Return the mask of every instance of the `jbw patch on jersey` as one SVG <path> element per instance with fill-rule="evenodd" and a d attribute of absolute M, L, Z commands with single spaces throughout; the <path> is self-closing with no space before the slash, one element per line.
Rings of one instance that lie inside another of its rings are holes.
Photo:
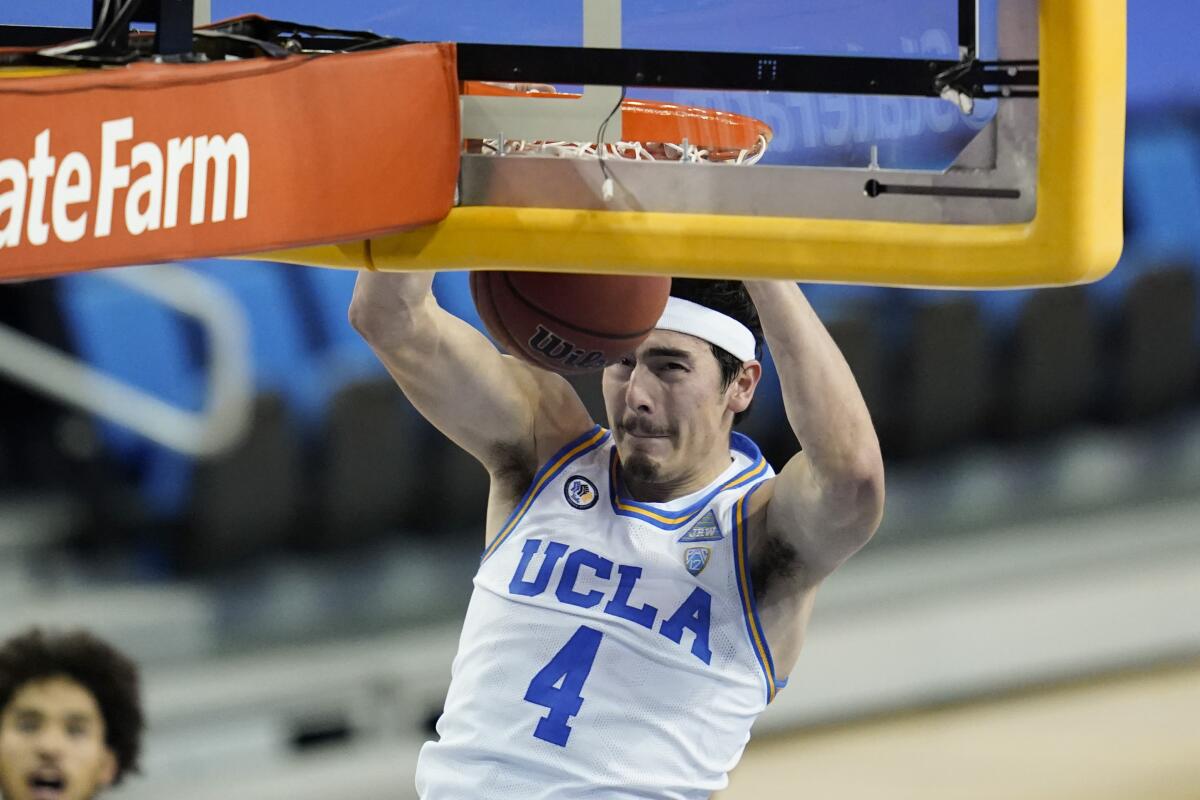
<path fill-rule="evenodd" d="M 594 506 L 598 500 L 599 494 L 595 484 L 586 477 L 575 475 L 568 479 L 564 486 L 564 493 L 567 500 L 573 507 L 582 510 L 586 510 Z"/>
<path fill-rule="evenodd" d="M 689 547 L 685 552 L 684 562 L 688 572 L 694 576 L 698 576 L 708 564 L 711 554 L 711 547 L 699 546 L 697 547 Z"/>
<path fill-rule="evenodd" d="M 677 541 L 681 543 L 718 541 L 724 538 L 715 514 L 710 509 L 685 533 Z"/>

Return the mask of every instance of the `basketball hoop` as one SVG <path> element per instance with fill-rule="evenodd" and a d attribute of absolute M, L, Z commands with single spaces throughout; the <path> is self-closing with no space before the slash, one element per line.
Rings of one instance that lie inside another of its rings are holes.
<path fill-rule="evenodd" d="M 540 141 L 498 139 L 466 140 L 467 151 L 489 155 L 528 155 L 588 159 L 615 157 L 643 161 L 671 161 L 697 163 L 754 164 L 761 159 L 773 137 L 773 130 L 763 121 L 735 113 L 668 103 L 624 98 L 620 104 L 625 140 L 600 146 L 596 142 Z M 461 91 L 464 95 L 543 98 L 566 101 L 582 97 L 577 94 L 559 92 L 552 86 L 544 84 L 518 84 L 468 81 L 463 83 Z"/>

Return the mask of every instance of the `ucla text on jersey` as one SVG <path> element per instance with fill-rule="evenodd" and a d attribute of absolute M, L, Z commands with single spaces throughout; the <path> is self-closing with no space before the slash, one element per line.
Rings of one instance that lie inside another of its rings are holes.
<path fill-rule="evenodd" d="M 691 631 L 694 638 L 690 652 L 707 665 L 712 658 L 708 645 L 712 597 L 702 587 L 695 587 L 670 615 L 658 624 L 657 631 L 668 640 L 680 644 L 685 630 Z M 522 556 L 508 588 L 511 594 L 535 597 L 547 591 L 557 563 L 569 550 L 568 544 L 548 540 L 542 554 L 543 542 L 537 539 L 525 540 Z M 584 566 L 598 579 L 609 581 L 613 574 L 614 562 L 581 547 L 567 555 L 553 594 L 558 602 L 581 608 L 595 608 L 605 599 L 606 593 L 598 588 L 582 594 L 575 587 Z M 643 571 L 641 567 L 621 564 L 616 566 L 619 579 L 601 612 L 653 630 L 661 613 L 651 604 L 631 605 L 631 599 Z M 524 577 L 534 556 L 541 553 L 543 559 L 532 582 Z"/>

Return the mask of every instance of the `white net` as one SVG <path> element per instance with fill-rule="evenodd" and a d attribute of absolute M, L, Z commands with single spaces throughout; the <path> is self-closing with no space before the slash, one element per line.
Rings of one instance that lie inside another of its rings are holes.
<path fill-rule="evenodd" d="M 718 154 L 710 149 L 694 145 L 686 141 L 679 143 L 648 143 L 623 141 L 604 145 L 604 158 L 616 157 L 634 160 L 704 162 L 749 165 L 757 163 L 765 154 L 768 144 L 766 137 L 759 136 L 754 146 L 747 149 L 741 149 L 730 155 L 723 151 Z M 600 159 L 601 149 L 595 142 L 537 141 L 484 139 L 481 152 L 494 155 L 533 155 L 568 158 Z"/>
<path fill-rule="evenodd" d="M 617 158 L 641 161 L 660 161 L 749 165 L 757 163 L 766 153 L 770 138 L 760 132 L 747 147 L 718 146 L 703 142 L 677 141 L 621 141 L 599 145 L 595 142 L 571 141 L 537 141 L 495 138 L 480 140 L 478 152 L 487 155 L 519 156 L 524 155 L 595 160 Z M 552 95 L 557 94 L 555 87 L 544 84 L 489 84 L 521 94 Z M 623 113 L 652 109 L 661 114 L 652 104 L 626 101 L 620 105 Z M 708 111 L 696 109 L 678 109 L 694 115 Z M 597 138 L 602 139 L 603 125 Z"/>

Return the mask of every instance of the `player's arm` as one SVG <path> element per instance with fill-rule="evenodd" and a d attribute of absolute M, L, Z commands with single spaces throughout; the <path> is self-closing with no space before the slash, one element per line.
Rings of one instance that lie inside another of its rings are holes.
<path fill-rule="evenodd" d="M 784 545 L 774 550 L 791 553 L 796 563 L 787 571 L 794 576 L 792 592 L 812 588 L 868 542 L 881 521 L 884 499 L 884 474 L 879 443 L 864 400 L 845 359 L 797 285 L 786 281 L 747 281 L 746 285 L 758 310 L 764 333 L 779 375 L 787 417 L 802 450 L 786 464 L 764 496 L 763 520 L 767 538 Z"/>
<path fill-rule="evenodd" d="M 358 278 L 349 311 L 350 323 L 363 336 L 416 409 L 445 435 L 480 461 L 494 477 L 508 470 L 531 471 L 571 439 L 586 431 L 593 423 L 573 388 L 560 376 L 502 354 L 476 329 L 439 307 L 432 293 L 433 272 L 393 273 L 361 271 Z"/>

